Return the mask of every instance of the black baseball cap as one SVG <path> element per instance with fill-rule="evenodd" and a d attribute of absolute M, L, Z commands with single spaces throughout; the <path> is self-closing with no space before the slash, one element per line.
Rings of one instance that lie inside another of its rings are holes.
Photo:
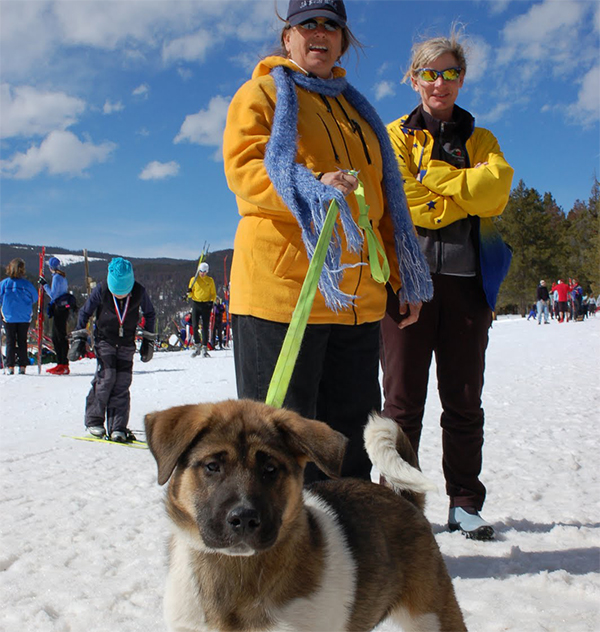
<path fill-rule="evenodd" d="M 339 27 L 346 28 L 347 15 L 343 0 L 290 0 L 288 10 L 287 21 L 291 26 L 295 26 L 308 19 L 321 17 L 331 19 L 341 26 Z"/>

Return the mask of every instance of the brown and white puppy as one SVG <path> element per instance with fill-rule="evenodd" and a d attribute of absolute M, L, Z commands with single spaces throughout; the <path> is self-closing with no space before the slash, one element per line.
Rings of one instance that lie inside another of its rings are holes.
<path fill-rule="evenodd" d="M 169 483 L 165 506 L 174 526 L 170 544 L 170 563 L 164 607 L 169 632 L 231 631 L 367 631 L 388 618 L 409 631 L 461 631 L 466 629 L 443 559 L 428 523 L 422 512 L 423 492 L 432 487 L 415 466 L 417 461 L 405 437 L 394 422 L 374 415 L 365 430 L 365 444 L 372 460 L 390 485 L 408 495 L 408 499 L 384 486 L 352 479 L 330 480 L 303 489 L 303 469 L 310 460 L 331 477 L 338 476 L 347 439 L 321 422 L 304 419 L 295 413 L 246 400 L 232 400 L 218 403 L 181 406 L 147 415 L 145 421 L 149 447 L 158 464 L 158 483 Z"/>

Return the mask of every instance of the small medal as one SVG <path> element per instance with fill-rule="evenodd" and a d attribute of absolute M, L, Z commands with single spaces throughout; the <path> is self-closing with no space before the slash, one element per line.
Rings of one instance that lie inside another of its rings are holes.
<path fill-rule="evenodd" d="M 113 298 L 116 315 L 119 323 L 119 327 L 118 334 L 120 338 L 124 337 L 124 330 L 123 325 L 129 306 L 130 296 L 128 296 L 124 306 L 123 312 L 121 313 L 118 305 L 117 300 L 113 294 Z"/>

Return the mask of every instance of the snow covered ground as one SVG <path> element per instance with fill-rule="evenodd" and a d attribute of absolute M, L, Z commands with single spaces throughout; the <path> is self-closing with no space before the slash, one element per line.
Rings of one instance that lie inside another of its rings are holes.
<path fill-rule="evenodd" d="M 495 525 L 498 535 L 496 542 L 473 542 L 445 530 L 447 503 L 444 494 L 429 495 L 427 513 L 445 557 L 469 630 L 481 632 L 595 632 L 600 629 L 600 488 L 598 479 L 600 402 L 600 316 L 581 323 L 541 325 L 518 317 L 498 320 L 490 333 L 484 402 L 487 418 L 483 478 L 489 490 L 484 516 Z M 1 412 L 0 435 L 0 631 L 4 632 L 157 632 L 164 630 L 161 601 L 166 569 L 166 540 L 168 529 L 154 462 L 148 451 L 77 441 L 61 436 L 83 434 L 83 404 L 96 364 L 92 359 L 73 363 L 71 376 L 38 375 L 34 366 L 26 377 L 0 375 Z M 142 429 L 145 413 L 174 405 L 235 397 L 232 351 L 214 352 L 211 359 L 190 358 L 190 352 L 157 353 L 149 365 L 136 361 L 132 391 L 131 429 Z M 432 379 L 421 454 L 423 471 L 443 489 L 440 461 L 439 404 Z"/>

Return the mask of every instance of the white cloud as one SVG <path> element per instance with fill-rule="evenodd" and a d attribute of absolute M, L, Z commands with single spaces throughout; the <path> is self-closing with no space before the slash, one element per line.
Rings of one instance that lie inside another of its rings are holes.
<path fill-rule="evenodd" d="M 491 14 L 497 15 L 505 11 L 510 4 L 511 0 L 489 0 L 490 10 Z"/>
<path fill-rule="evenodd" d="M 600 65 L 596 65 L 583 77 L 577 101 L 568 107 L 568 113 L 579 122 L 585 125 L 597 122 L 600 118 Z"/>
<path fill-rule="evenodd" d="M 179 60 L 190 61 L 204 61 L 208 48 L 214 45 L 214 38 L 207 32 L 202 29 L 194 33 L 172 40 L 164 45 L 162 53 L 163 60 L 167 63 Z"/>
<path fill-rule="evenodd" d="M 493 108 L 485 110 L 485 112 L 481 113 L 477 113 L 476 119 L 478 123 L 483 123 L 487 124 L 496 122 L 501 119 L 506 112 L 514 105 L 514 103 L 508 102 L 501 102 L 496 104 Z"/>
<path fill-rule="evenodd" d="M 115 112 L 123 111 L 124 107 L 121 101 L 116 101 L 118 102 L 113 103 L 107 99 L 104 104 L 103 109 L 103 114 L 109 115 Z"/>
<path fill-rule="evenodd" d="M 188 68 L 178 67 L 177 72 L 180 77 L 183 81 L 188 81 L 192 79 L 194 75 L 192 71 Z"/>
<path fill-rule="evenodd" d="M 216 146 L 220 148 L 222 144 L 222 139 L 230 97 L 216 96 L 210 100 L 207 110 L 199 110 L 196 114 L 187 115 L 178 133 L 174 140 L 175 144 L 185 141 L 204 146 Z"/>
<path fill-rule="evenodd" d="M 171 161 L 167 163 L 161 163 L 158 161 L 152 161 L 142 171 L 138 177 L 142 180 L 160 180 L 178 175 L 180 167 L 178 163 L 174 161 Z"/>
<path fill-rule="evenodd" d="M 0 138 L 43 136 L 53 130 L 63 130 L 76 123 L 79 117 L 87 109 L 84 101 L 61 92 L 42 91 L 30 86 L 19 86 L 14 88 L 7 84 L 1 84 L 0 89 L 0 110 L 2 114 L 0 121 Z"/>
<path fill-rule="evenodd" d="M 82 141 L 70 131 L 52 131 L 42 142 L 39 146 L 32 146 L 24 153 L 19 152 L 9 159 L 0 161 L 0 172 L 7 177 L 18 179 L 30 179 L 44 172 L 50 175 L 85 176 L 85 170 L 96 164 L 105 162 L 116 148 L 116 144 L 108 141 L 95 146 L 90 140 Z"/>
<path fill-rule="evenodd" d="M 396 94 L 393 83 L 385 80 L 380 82 L 375 85 L 375 98 L 377 102 L 387 97 L 393 96 Z"/>
<path fill-rule="evenodd" d="M 175 2 L 162 0 L 146 1 L 129 0 L 113 1 L 88 1 L 40 0 L 34 1 L 15 0 L 2 2 L 2 19 L 0 23 L 0 41 L 4 79 L 16 82 L 43 70 L 51 62 L 53 72 L 62 61 L 69 65 L 72 60 L 69 49 L 81 47 L 113 52 L 125 61 L 133 58 L 144 59 L 149 55 L 162 53 L 167 61 L 186 59 L 203 60 L 208 39 L 213 47 L 221 46 L 229 39 L 248 41 L 272 40 L 275 32 L 273 27 L 277 22 L 271 2 L 251 0 L 212 0 Z"/>
<path fill-rule="evenodd" d="M 589 8 L 585 3 L 569 0 L 558 2 L 551 0 L 532 5 L 528 12 L 508 22 L 501 33 L 505 43 L 498 56 L 499 62 L 507 64 L 520 59 L 534 63 L 558 62 L 568 67 L 572 66 L 573 56 L 579 43 L 578 30 Z"/>
<path fill-rule="evenodd" d="M 468 39 L 467 50 L 467 79 L 469 83 L 478 81 L 487 75 L 486 74 L 491 54 L 491 47 L 484 39 L 480 37 L 473 36 Z"/>
<path fill-rule="evenodd" d="M 49 53 L 60 41 L 60 28 L 47 2 L 2 2 L 1 8 L 0 33 L 0 53 L 2 57 L 2 74 L 5 79 L 11 78 L 19 82 L 25 80 L 31 69 L 47 58 Z"/>
<path fill-rule="evenodd" d="M 150 89 L 148 85 L 146 84 L 141 84 L 132 91 L 132 96 L 140 98 L 147 99 L 149 94 Z"/>

